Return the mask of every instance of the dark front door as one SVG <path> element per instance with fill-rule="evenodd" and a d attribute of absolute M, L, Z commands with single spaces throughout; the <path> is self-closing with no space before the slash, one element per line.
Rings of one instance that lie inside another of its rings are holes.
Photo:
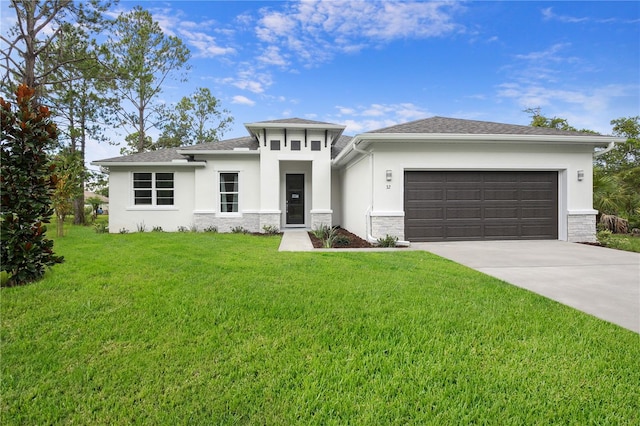
<path fill-rule="evenodd" d="M 286 224 L 291 225 L 303 225 L 305 221 L 304 183 L 304 174 L 286 174 Z"/>

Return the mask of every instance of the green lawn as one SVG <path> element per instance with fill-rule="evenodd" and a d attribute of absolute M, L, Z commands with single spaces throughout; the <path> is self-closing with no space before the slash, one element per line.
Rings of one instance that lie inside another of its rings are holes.
<path fill-rule="evenodd" d="M 41 282 L 24 287 L 1 289 L 1 424 L 319 424 L 577 424 L 640 424 L 640 342 L 639 335 L 424 252 L 354 253 L 277 253 L 280 238 L 233 234 L 153 233 L 117 235 L 97 234 L 90 228 L 69 227 L 67 236 L 56 241 L 56 251 L 66 257 L 66 263 L 55 267 Z"/>

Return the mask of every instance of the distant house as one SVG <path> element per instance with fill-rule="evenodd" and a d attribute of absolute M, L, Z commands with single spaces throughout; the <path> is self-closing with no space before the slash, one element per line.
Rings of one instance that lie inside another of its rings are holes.
<path fill-rule="evenodd" d="M 97 198 L 101 200 L 101 204 L 100 202 L 99 207 L 102 210 L 104 214 L 108 214 L 109 208 L 109 199 L 106 197 L 102 195 L 89 191 L 84 191 L 84 197 L 85 203 L 88 199 L 93 198 Z M 88 204 L 85 204 L 85 208 L 86 207 L 93 207 L 92 205 Z"/>
<path fill-rule="evenodd" d="M 595 211 L 592 204 L 592 161 L 595 148 L 611 148 L 621 138 L 533 127 L 438 117 L 433 117 L 348 137 L 343 135 L 344 125 L 293 118 L 244 124 L 249 136 L 233 139 L 99 160 L 93 163 L 109 170 L 110 204 L 109 228 L 113 233 L 121 229 L 135 230 L 140 223 L 170 231 L 182 226 L 216 227 L 223 233 L 239 226 L 260 233 L 264 226 L 314 228 L 323 224 L 339 225 L 364 238 L 373 239 L 390 235 L 405 241 L 499 240 L 508 239 L 555 239 L 573 241 L 595 241 Z"/>

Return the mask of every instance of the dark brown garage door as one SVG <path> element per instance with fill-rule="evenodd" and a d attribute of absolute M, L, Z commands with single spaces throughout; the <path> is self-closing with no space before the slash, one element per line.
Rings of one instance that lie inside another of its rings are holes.
<path fill-rule="evenodd" d="M 553 172 L 422 171 L 405 171 L 405 238 L 411 241 L 497 240 L 520 239 L 558 239 L 558 173 Z"/>

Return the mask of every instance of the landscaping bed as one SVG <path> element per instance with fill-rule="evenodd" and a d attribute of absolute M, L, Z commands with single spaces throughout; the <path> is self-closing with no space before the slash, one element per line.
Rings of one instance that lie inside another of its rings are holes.
<path fill-rule="evenodd" d="M 337 227 L 336 230 L 339 238 L 337 238 L 335 243 L 330 248 L 369 248 L 376 247 L 365 240 L 350 232 L 343 228 Z M 310 238 L 314 248 L 325 248 L 321 239 L 315 236 L 313 232 L 307 232 Z"/>

